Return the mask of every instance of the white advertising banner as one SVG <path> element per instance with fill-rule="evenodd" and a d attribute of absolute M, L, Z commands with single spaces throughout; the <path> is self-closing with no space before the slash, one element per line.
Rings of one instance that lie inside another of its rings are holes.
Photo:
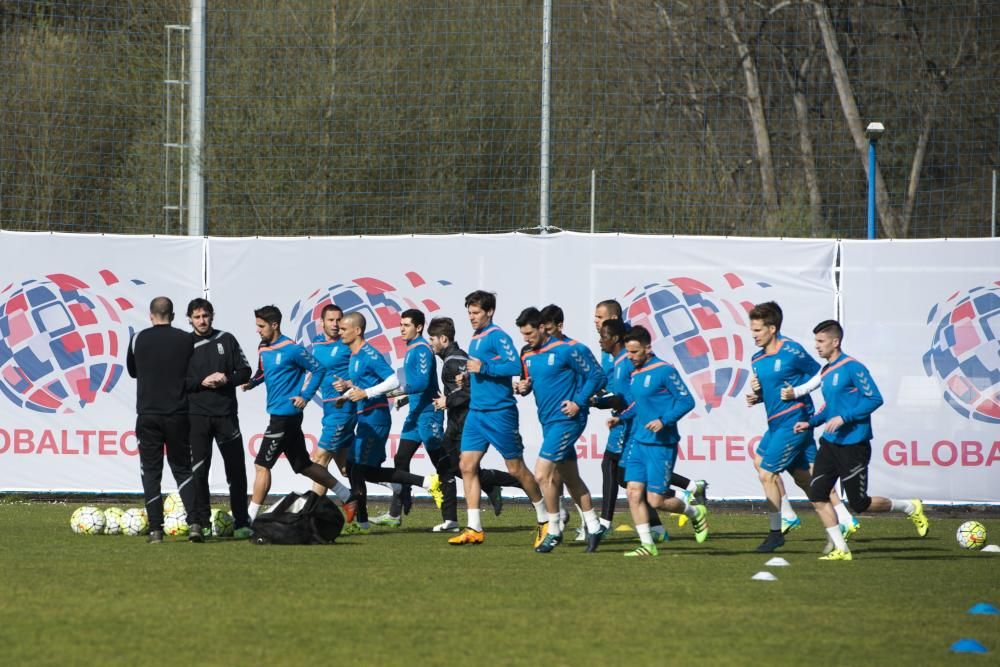
<path fill-rule="evenodd" d="M 751 451 L 766 424 L 762 408 L 748 409 L 743 400 L 753 348 L 745 313 L 753 303 L 775 299 L 786 311 L 785 333 L 807 344 L 812 325 L 837 313 L 833 274 L 836 242 L 564 234 L 546 236 L 500 235 L 485 236 L 257 239 L 209 239 L 209 293 L 217 312 L 216 325 L 235 334 L 251 359 L 256 345 L 252 310 L 266 304 L 276 304 L 284 313 L 283 333 L 305 342 L 317 331 L 317 310 L 332 300 L 347 311 L 361 311 L 368 320 L 368 337 L 397 369 L 405 351 L 398 329 L 399 312 L 412 306 L 423 310 L 430 317 L 449 316 L 456 321 L 459 343 L 466 348 L 472 333 L 464 308 L 464 295 L 479 288 L 497 293 L 496 323 L 522 344 L 514 322 L 522 308 L 557 303 L 566 313 L 565 332 L 599 352 L 593 318 L 595 303 L 610 297 L 621 301 L 627 319 L 652 330 L 656 352 L 679 367 L 698 399 L 698 408 L 680 423 L 683 438 L 677 471 L 692 478 L 710 479 L 714 497 L 748 498 L 762 496 L 751 462 Z M 594 411 L 577 448 L 586 484 L 599 496 L 607 413 Z M 241 422 L 251 456 L 256 453 L 266 422 L 263 389 L 241 395 Z M 533 466 L 541 440 L 533 397 L 519 399 L 526 460 Z M 274 491 L 285 491 L 306 486 L 283 462 L 274 469 Z M 320 430 L 321 408 L 316 404 L 306 410 L 305 431 L 312 447 Z M 404 412 L 395 413 L 388 455 L 394 455 Z M 415 472 L 430 472 L 430 462 L 421 454 L 412 467 Z M 501 458 L 492 451 L 483 464 L 503 468 Z"/>
<path fill-rule="evenodd" d="M 873 416 L 872 469 L 870 477 L 870 493 L 893 497 L 921 497 L 933 502 L 1000 502 L 1000 239 L 897 242 L 846 241 L 842 243 L 842 303 L 845 332 L 844 350 L 868 366 L 886 402 Z"/>
<path fill-rule="evenodd" d="M 124 368 L 131 333 L 149 326 L 148 305 L 153 296 L 168 295 L 182 313 L 188 299 L 203 294 L 203 239 L 1 232 L 0 251 L 4 259 L 0 271 L 0 490 L 137 492 L 141 489 L 137 448 L 134 434 L 136 387 Z M 179 326 L 187 324 L 181 315 Z"/>

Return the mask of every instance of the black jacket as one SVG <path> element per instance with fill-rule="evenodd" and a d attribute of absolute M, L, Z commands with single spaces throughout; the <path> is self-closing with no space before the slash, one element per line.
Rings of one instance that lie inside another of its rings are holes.
<path fill-rule="evenodd" d="M 163 324 L 144 329 L 133 336 L 128 347 L 126 364 L 129 375 L 137 380 L 137 414 L 142 415 L 167 415 L 186 414 L 188 410 L 187 392 L 189 391 L 187 371 L 193 348 L 193 341 L 190 334 L 167 324 Z"/>
<path fill-rule="evenodd" d="M 447 424 L 445 432 L 445 438 L 455 440 L 460 439 L 466 416 L 469 408 L 470 394 L 468 380 L 460 389 L 454 380 L 457 375 L 466 371 L 468 356 L 454 341 L 449 346 L 438 355 L 443 360 L 441 372 L 441 379 L 446 399 L 447 415 Z"/>
<path fill-rule="evenodd" d="M 251 369 L 237 340 L 228 332 L 213 330 L 206 336 L 201 336 L 194 332 L 190 333 L 193 343 L 193 352 L 188 368 L 188 383 L 192 388 L 192 392 L 189 396 L 189 414 L 218 417 L 236 415 L 238 410 L 236 395 L 237 387 L 246 383 L 251 378 Z M 221 387 L 212 389 L 201 386 L 202 379 L 216 372 L 223 372 L 229 381 Z"/>

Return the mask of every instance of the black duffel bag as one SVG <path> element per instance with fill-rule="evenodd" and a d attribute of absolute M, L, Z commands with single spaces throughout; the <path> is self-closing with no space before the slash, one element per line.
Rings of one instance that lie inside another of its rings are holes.
<path fill-rule="evenodd" d="M 266 512 L 258 515 L 252 525 L 253 533 L 252 542 L 256 544 L 323 544 L 332 543 L 340 535 L 345 522 L 343 514 L 329 498 L 309 491 L 303 494 L 290 493 Z"/>

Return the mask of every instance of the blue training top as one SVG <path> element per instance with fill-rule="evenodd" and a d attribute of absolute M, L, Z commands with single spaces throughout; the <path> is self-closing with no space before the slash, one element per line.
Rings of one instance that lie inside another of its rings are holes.
<path fill-rule="evenodd" d="M 632 372 L 630 389 L 633 402 L 621 417 L 631 420 L 631 438 L 633 442 L 649 445 L 669 446 L 678 444 L 680 438 L 676 423 L 696 406 L 694 398 L 675 367 L 652 355 L 643 365 Z M 663 428 L 655 433 L 646 428 L 647 423 L 657 419 L 663 423 Z"/>
<path fill-rule="evenodd" d="M 423 413 L 434 413 L 433 401 L 439 393 L 439 386 L 436 367 L 436 357 L 428 342 L 421 336 L 419 336 L 408 342 L 407 351 L 404 359 L 405 385 L 402 390 L 409 398 L 409 414 L 415 417 Z"/>
<path fill-rule="evenodd" d="M 471 394 L 470 409 L 485 411 L 516 407 L 512 385 L 512 378 L 521 374 L 521 365 L 511 337 L 496 325 L 492 323 L 475 333 L 470 343 L 469 356 L 482 362 L 482 367 L 479 373 L 469 373 Z"/>
<path fill-rule="evenodd" d="M 523 357 L 525 376 L 531 378 L 539 420 L 543 426 L 556 421 L 567 421 L 586 416 L 590 397 L 604 385 L 605 377 L 593 358 L 586 359 L 579 349 L 569 341 L 549 338 L 539 348 L 526 351 Z M 561 407 L 564 401 L 573 401 L 581 410 L 573 419 L 562 413 Z"/>
<path fill-rule="evenodd" d="M 345 401 L 338 408 L 334 400 L 341 395 L 334 387 L 335 381 L 348 379 L 351 352 L 349 347 L 339 339 L 328 341 L 324 333 L 313 338 L 311 353 L 323 369 L 323 376 L 320 386 L 320 390 L 326 414 L 333 412 L 342 413 L 346 416 L 353 414 L 355 410 L 354 406 L 349 401 Z"/>
<path fill-rule="evenodd" d="M 302 411 L 293 405 L 292 399 L 298 396 L 309 402 L 316 392 L 323 378 L 323 371 L 316 359 L 306 349 L 283 335 L 270 344 L 261 342 L 258 348 L 259 363 L 257 371 L 248 384 L 252 388 L 264 383 L 266 387 L 267 399 L 267 411 L 269 415 L 286 416 L 297 414 Z"/>
<path fill-rule="evenodd" d="M 871 425 L 871 414 L 883 404 L 883 399 L 867 368 L 854 358 L 842 354 L 837 360 L 825 366 L 822 370 L 822 392 L 826 402 L 823 408 L 809 420 L 811 426 L 816 427 L 839 415 L 845 423 L 832 433 L 822 433 L 823 440 L 840 445 L 852 445 L 871 440 L 873 436 Z"/>
<path fill-rule="evenodd" d="M 349 379 L 354 387 L 360 389 L 366 389 L 376 386 L 394 375 L 394 371 L 385 360 L 382 354 L 367 342 L 350 357 Z M 374 425 L 386 425 L 391 423 L 388 399 L 384 394 L 373 398 L 366 398 L 355 403 L 359 421 Z"/>
<path fill-rule="evenodd" d="M 808 421 L 815 411 L 811 397 L 807 396 L 789 401 L 781 400 L 781 390 L 786 384 L 794 387 L 804 383 L 816 375 L 820 366 L 804 349 L 799 343 L 778 335 L 779 344 L 776 352 L 767 355 L 763 350 L 759 350 L 752 358 L 752 366 L 760 384 L 768 421 L 768 429 L 790 426 L 799 421 Z"/>

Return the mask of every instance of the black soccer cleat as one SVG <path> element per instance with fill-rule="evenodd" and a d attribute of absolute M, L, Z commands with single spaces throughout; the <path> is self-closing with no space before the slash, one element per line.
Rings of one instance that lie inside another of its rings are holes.
<path fill-rule="evenodd" d="M 189 534 L 188 538 L 191 543 L 204 543 L 204 533 L 201 524 L 195 523 L 189 524 Z"/>
<path fill-rule="evenodd" d="M 785 539 L 780 530 L 771 530 L 765 539 L 756 549 L 757 552 L 765 553 L 769 553 L 774 551 L 785 544 Z"/>
<path fill-rule="evenodd" d="M 147 544 L 162 544 L 164 540 L 164 534 L 162 530 L 151 530 L 147 538 Z"/>

